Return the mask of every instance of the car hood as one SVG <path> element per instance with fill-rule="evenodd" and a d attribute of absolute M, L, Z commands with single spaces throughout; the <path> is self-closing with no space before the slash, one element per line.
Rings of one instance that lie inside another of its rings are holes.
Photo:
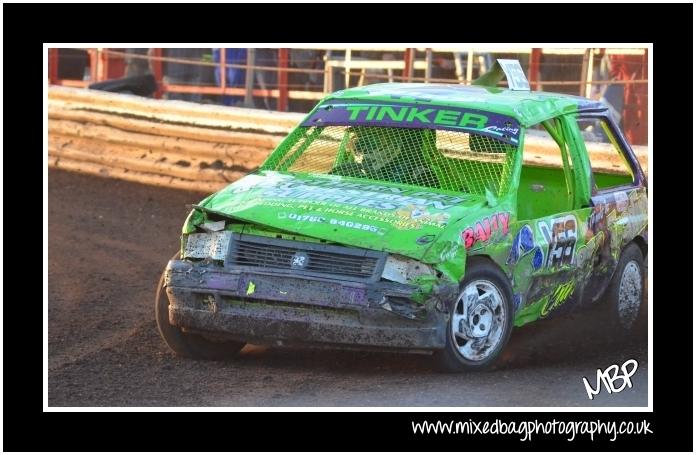
<path fill-rule="evenodd" d="M 287 232 L 352 246 L 401 254 L 418 259 L 422 258 L 427 250 L 448 226 L 485 204 L 482 197 L 448 192 L 436 192 L 413 186 L 328 175 L 297 175 L 271 171 L 259 171 L 243 178 L 207 198 L 195 207 L 205 211 Z"/>

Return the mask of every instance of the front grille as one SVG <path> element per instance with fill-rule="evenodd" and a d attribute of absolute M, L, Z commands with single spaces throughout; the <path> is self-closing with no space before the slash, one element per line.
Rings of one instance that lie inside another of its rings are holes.
<path fill-rule="evenodd" d="M 231 241 L 230 250 L 226 264 L 255 269 L 263 269 L 286 270 L 303 275 L 311 275 L 331 277 L 338 277 L 362 281 L 377 280 L 381 274 L 386 254 L 368 250 L 269 238 L 254 236 L 239 235 Z"/>

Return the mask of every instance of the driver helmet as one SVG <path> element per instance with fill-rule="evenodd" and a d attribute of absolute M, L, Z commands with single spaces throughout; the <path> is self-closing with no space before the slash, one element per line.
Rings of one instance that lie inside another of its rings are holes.
<path fill-rule="evenodd" d="M 403 143 L 401 135 L 399 131 L 393 128 L 367 127 L 356 127 L 353 145 L 356 155 L 362 159 L 362 164 L 371 171 L 378 171 L 393 163 L 403 150 Z"/>

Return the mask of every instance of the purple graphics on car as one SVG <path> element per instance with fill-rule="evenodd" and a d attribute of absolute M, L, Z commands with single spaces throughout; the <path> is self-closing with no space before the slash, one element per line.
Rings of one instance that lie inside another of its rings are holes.
<path fill-rule="evenodd" d="M 524 225 L 518 232 L 513 240 L 511 249 L 508 257 L 507 264 L 512 265 L 516 264 L 521 258 L 531 252 L 533 254 L 532 265 L 534 270 L 538 270 L 543 264 L 544 255 L 540 247 L 535 245 L 534 234 L 532 228 L 528 225 Z"/>
<path fill-rule="evenodd" d="M 523 300 L 522 294 L 518 293 L 513 295 L 514 313 L 516 313 L 522 306 L 522 298 Z"/>
<path fill-rule="evenodd" d="M 434 129 L 470 132 L 494 138 L 506 143 L 514 145 L 518 145 L 521 131 L 520 123 L 514 118 L 496 113 L 461 107 L 428 105 L 398 102 L 361 101 L 357 100 L 347 103 L 329 99 L 311 113 L 301 125 L 305 127 L 328 126 L 372 126 Z"/>

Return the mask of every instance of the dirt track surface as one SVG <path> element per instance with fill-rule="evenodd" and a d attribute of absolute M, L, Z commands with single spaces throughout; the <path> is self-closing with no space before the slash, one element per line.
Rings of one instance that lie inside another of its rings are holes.
<path fill-rule="evenodd" d="M 49 169 L 48 298 L 48 396 L 50 406 L 647 406 L 648 384 L 647 337 L 643 336 L 620 342 L 612 341 L 595 314 L 587 313 L 534 323 L 514 331 L 501 366 L 486 373 L 453 375 L 434 372 L 428 356 L 353 352 L 274 349 L 248 345 L 237 359 L 227 362 L 204 362 L 179 358 L 170 352 L 158 334 L 154 319 L 154 294 L 161 270 L 178 246 L 180 228 L 188 211 L 185 205 L 197 202 L 206 195 L 160 188 Z M 596 371 L 632 359 L 638 360 L 639 367 L 632 379 L 633 387 L 609 395 L 604 388 L 592 402 L 587 397 L 581 378 L 586 375 L 594 385 Z"/>

